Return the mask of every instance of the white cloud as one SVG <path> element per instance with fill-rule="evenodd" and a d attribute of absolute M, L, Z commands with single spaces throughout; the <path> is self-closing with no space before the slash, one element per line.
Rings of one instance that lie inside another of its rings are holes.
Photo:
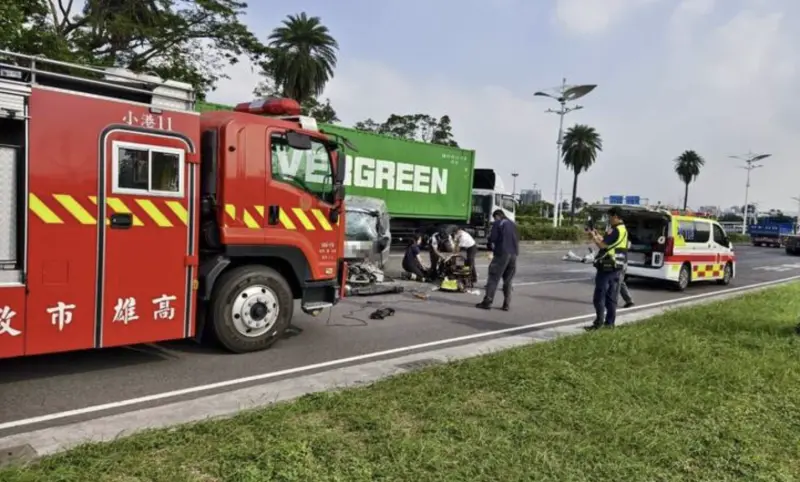
<path fill-rule="evenodd" d="M 598 128 L 606 145 L 596 165 L 580 178 L 579 195 L 591 202 L 613 193 L 642 195 L 653 201 L 676 203 L 684 191 L 673 171 L 671 161 L 685 149 L 696 149 L 708 163 L 690 192 L 690 205 L 731 205 L 744 202 L 744 175 L 727 156 L 753 150 L 774 154 L 755 174 L 749 198 L 769 206 L 795 210 L 795 203 L 788 198 L 799 192 L 800 164 L 793 161 L 800 145 L 800 102 L 794 91 L 800 84 L 798 22 L 775 8 L 776 0 L 721 18 L 715 13 L 712 1 L 686 0 L 662 21 L 666 49 L 651 56 L 628 75 L 618 77 L 619 85 L 601 87 L 582 102 L 587 109 L 569 115 L 567 125 L 583 121 Z M 502 76 L 495 84 L 471 88 L 460 79 L 435 71 L 424 77 L 412 77 L 383 61 L 342 57 L 335 77 L 326 91 L 346 126 L 369 117 L 382 121 L 391 113 L 449 114 L 453 120 L 456 139 L 465 147 L 477 150 L 478 166 L 498 169 L 507 180 L 512 171 L 520 172 L 517 188 L 528 188 L 536 182 L 547 198 L 552 198 L 557 117 L 542 112 L 551 105 L 544 99 L 534 99 L 529 92 L 514 92 L 503 86 Z M 223 83 L 210 100 L 232 103 L 248 99 L 258 77 L 241 64 L 231 71 L 233 81 Z M 617 0 L 605 18 L 619 18 L 621 5 L 639 0 Z M 562 168 L 562 187 L 566 196 L 571 190 L 572 176 Z M 676 30 L 675 18 L 696 19 L 695 25 Z M 677 34 L 691 35 L 692 42 L 671 42 Z M 622 57 L 618 69 L 632 67 Z M 611 94 L 625 91 L 626 96 L 608 99 Z M 558 73 L 543 72 L 543 77 L 558 77 Z M 648 25 L 654 36 L 658 28 Z"/>
<path fill-rule="evenodd" d="M 589 35 L 603 32 L 616 23 L 620 21 L 632 11 L 644 5 L 652 3 L 658 0 L 556 0 L 555 11 L 555 17 L 557 22 L 570 33 L 581 35 Z"/>

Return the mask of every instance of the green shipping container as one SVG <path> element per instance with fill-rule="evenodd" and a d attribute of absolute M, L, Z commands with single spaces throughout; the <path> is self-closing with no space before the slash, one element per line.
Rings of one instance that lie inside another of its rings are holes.
<path fill-rule="evenodd" d="M 406 140 L 357 130 L 336 125 L 323 124 L 319 126 L 323 132 L 343 136 L 356 147 L 357 152 L 347 152 L 346 193 L 354 195 L 367 196 L 382 199 L 386 202 L 391 216 L 397 218 L 426 219 L 460 222 L 465 222 L 470 218 L 475 155 L 474 151 L 434 144 Z M 207 103 L 198 103 L 197 110 L 201 112 L 212 110 L 229 110 L 233 107 Z M 305 166 L 298 166 L 298 170 L 305 170 Z"/>
<path fill-rule="evenodd" d="M 347 152 L 346 190 L 348 194 L 380 198 L 386 202 L 391 216 L 399 218 L 409 218 L 463 221 L 468 220 L 471 210 L 471 197 L 474 160 L 474 151 L 439 145 L 405 140 L 334 125 L 320 125 L 323 132 L 344 136 L 356 147 L 357 152 Z"/>

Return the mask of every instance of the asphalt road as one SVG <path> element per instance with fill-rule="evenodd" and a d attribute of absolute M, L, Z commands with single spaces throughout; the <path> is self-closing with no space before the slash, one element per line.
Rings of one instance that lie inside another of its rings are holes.
<path fill-rule="evenodd" d="M 369 298 L 348 298 L 328 313 L 315 318 L 301 315 L 295 323 L 303 332 L 286 338 L 267 351 L 244 355 L 232 355 L 211 347 L 200 346 L 188 341 L 0 361 L 0 436 L 37 429 L 242 387 L 254 381 L 166 397 L 159 394 L 275 372 L 284 371 L 284 379 L 294 375 L 290 372 L 301 367 L 362 355 L 540 322 L 591 314 L 591 267 L 560 261 L 564 250 L 551 248 L 544 251 L 524 253 L 520 258 L 512 312 L 476 310 L 473 305 L 481 299 L 479 295 L 430 292 L 428 300 L 417 299 L 409 293 Z M 800 275 L 800 259 L 787 257 L 781 249 L 738 247 L 738 273 L 731 287 L 750 285 Z M 637 304 L 641 305 L 718 291 L 727 288 L 713 284 L 692 286 L 684 293 L 677 293 L 659 285 L 638 282 L 630 285 Z M 368 313 L 382 306 L 394 307 L 396 315 L 383 320 L 369 320 Z M 116 405 L 103 410 L 85 409 L 102 404 Z M 141 397 L 151 398 L 140 403 L 130 402 Z M 478 268 L 489 262 L 483 257 Z M 87 413 L 64 414 L 75 410 Z"/>

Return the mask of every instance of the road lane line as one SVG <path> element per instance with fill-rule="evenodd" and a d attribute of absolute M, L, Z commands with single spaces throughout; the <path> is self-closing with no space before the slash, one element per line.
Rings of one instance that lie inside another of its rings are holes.
<path fill-rule="evenodd" d="M 408 352 L 432 348 L 502 335 L 518 333 L 565 323 L 576 322 L 595 316 L 593 313 L 474 334 L 391 349 L 272 372 L 150 395 L 39 416 L 2 423 L 0 423 L 0 430 L 3 430 L 89 414 L 187 395 L 193 394 L 291 375 L 299 374 L 356 362 L 360 362 Z M 772 286 L 800 279 L 800 275 L 720 290 L 713 292 L 687 296 L 640 305 L 626 309 L 619 309 L 618 313 L 641 310 L 676 304 Z"/>

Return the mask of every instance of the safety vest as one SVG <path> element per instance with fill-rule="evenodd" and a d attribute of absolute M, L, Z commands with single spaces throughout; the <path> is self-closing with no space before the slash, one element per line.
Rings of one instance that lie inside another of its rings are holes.
<path fill-rule="evenodd" d="M 599 268 L 603 268 L 604 270 L 613 269 L 620 269 L 624 267 L 627 262 L 628 240 L 628 232 L 623 223 L 616 226 L 619 233 L 619 235 L 616 242 L 606 248 L 599 259 L 595 262 L 599 261 Z"/>

